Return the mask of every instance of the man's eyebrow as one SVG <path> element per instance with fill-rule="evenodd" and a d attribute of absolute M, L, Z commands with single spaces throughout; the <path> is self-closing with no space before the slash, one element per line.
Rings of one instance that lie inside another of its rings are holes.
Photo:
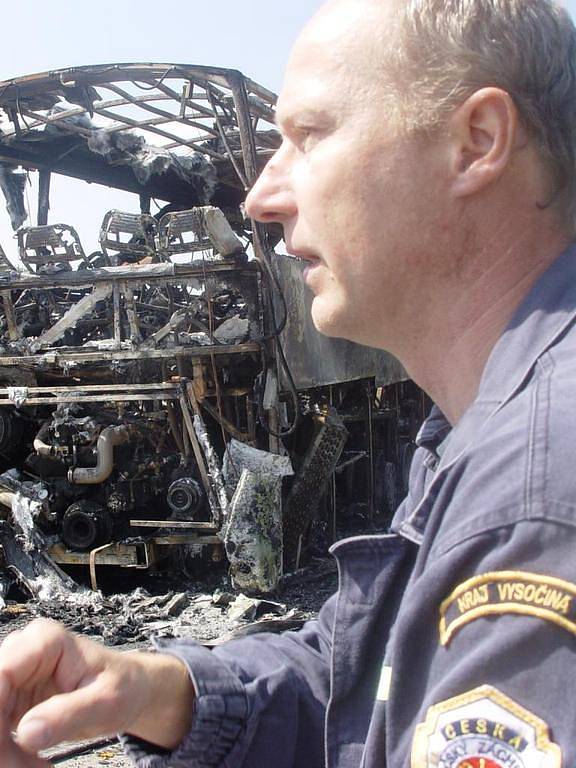
<path fill-rule="evenodd" d="M 279 129 L 283 126 L 296 127 L 300 124 L 304 125 L 309 124 L 326 123 L 330 119 L 328 114 L 325 110 L 318 108 L 307 108 L 296 110 L 291 113 L 286 114 L 281 110 L 276 109 L 274 116 L 274 123 Z"/>

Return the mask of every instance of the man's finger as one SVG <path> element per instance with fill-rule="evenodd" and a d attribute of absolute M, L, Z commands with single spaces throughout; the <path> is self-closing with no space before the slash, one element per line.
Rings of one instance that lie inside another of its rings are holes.
<path fill-rule="evenodd" d="M 43 619 L 37 619 L 20 632 L 9 635 L 0 647 L 0 678 L 4 675 L 8 676 L 11 685 L 15 688 L 20 688 L 33 679 L 36 685 L 40 680 L 51 676 L 61 657 L 66 635 L 65 630 L 59 625 L 49 620 Z"/>

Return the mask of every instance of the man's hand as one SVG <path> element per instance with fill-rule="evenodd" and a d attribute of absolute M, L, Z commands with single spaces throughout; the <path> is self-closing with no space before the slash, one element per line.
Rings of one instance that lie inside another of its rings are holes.
<path fill-rule="evenodd" d="M 179 660 L 168 655 L 136 652 L 124 653 L 112 650 L 69 632 L 53 621 L 35 620 L 23 630 L 9 635 L 0 647 L 0 750 L 3 768 L 39 768 L 47 764 L 35 758 L 37 752 L 62 742 L 126 732 L 168 749 L 175 749 L 191 725 L 194 692 L 187 670 Z"/>

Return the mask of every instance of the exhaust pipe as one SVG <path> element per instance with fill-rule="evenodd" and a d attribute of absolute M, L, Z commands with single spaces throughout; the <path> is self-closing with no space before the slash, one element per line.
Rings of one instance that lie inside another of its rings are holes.
<path fill-rule="evenodd" d="M 114 464 L 113 457 L 113 448 L 129 441 L 130 437 L 130 429 L 124 426 L 112 426 L 104 428 L 98 438 L 96 450 L 97 452 L 97 465 L 93 468 L 78 468 L 70 469 L 68 473 L 68 482 L 75 484 L 99 484 L 105 481 L 109 477 L 112 472 Z"/>

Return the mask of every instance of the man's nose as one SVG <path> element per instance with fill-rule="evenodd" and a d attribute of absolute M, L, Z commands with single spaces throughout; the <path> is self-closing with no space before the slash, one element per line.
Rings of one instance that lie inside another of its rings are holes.
<path fill-rule="evenodd" d="M 270 160 L 255 183 L 248 195 L 245 202 L 246 211 L 251 218 L 264 223 L 270 223 L 275 222 L 284 223 L 296 214 L 296 204 L 294 195 L 291 187 L 289 170 L 286 164 L 282 159 L 282 147 Z"/>

